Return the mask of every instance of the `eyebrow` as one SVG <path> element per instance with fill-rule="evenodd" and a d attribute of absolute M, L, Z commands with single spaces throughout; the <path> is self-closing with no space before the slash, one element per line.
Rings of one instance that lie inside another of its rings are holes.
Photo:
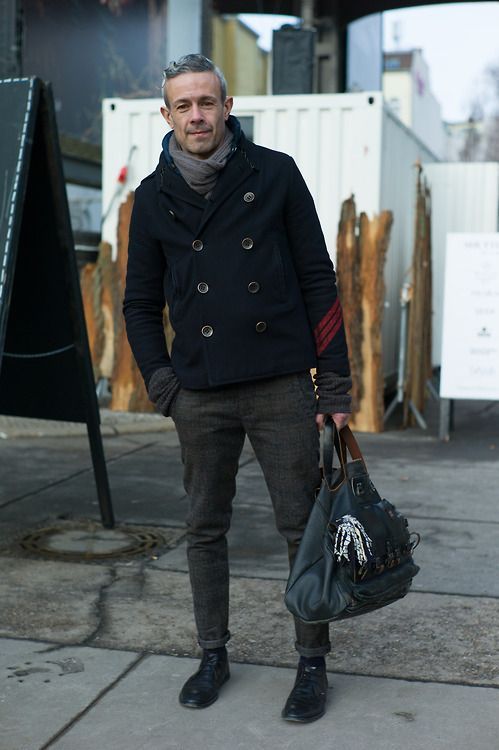
<path fill-rule="evenodd" d="M 172 102 L 172 106 L 176 106 L 180 104 L 189 103 L 193 100 L 192 99 L 188 97 L 189 98 L 180 98 Z M 203 101 L 203 100 L 210 101 L 214 101 L 214 102 L 218 101 L 218 98 L 212 95 L 203 95 L 199 97 L 198 96 L 198 100 Z"/>

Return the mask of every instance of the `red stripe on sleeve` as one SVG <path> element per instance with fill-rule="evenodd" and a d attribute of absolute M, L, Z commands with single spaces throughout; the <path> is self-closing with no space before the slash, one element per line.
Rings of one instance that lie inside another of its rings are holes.
<path fill-rule="evenodd" d="M 335 315 L 340 305 L 338 297 L 332 306 L 326 313 L 316 326 L 314 330 L 314 335 L 317 339 L 321 333 L 322 329 L 324 329 Z"/>
<path fill-rule="evenodd" d="M 343 320 L 341 307 L 338 297 L 314 329 L 314 334 L 316 345 L 317 354 L 320 355 L 328 346 L 340 328 Z"/>
<path fill-rule="evenodd" d="M 320 355 L 325 350 L 336 334 L 340 328 L 342 323 L 342 317 L 340 312 L 340 314 L 331 328 L 330 328 L 328 333 L 318 341 L 316 342 L 317 350 L 317 354 Z"/>

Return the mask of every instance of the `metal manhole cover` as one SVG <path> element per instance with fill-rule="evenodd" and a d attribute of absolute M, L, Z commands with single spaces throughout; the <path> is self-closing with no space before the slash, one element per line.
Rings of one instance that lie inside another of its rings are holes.
<path fill-rule="evenodd" d="M 97 525 L 81 525 L 68 527 L 51 527 L 39 529 L 24 536 L 20 541 L 21 548 L 27 552 L 59 559 L 76 560 L 93 560 L 113 558 L 132 557 L 143 555 L 156 556 L 160 549 L 167 544 L 165 538 L 159 533 L 153 530 L 120 528 L 105 529 Z"/>

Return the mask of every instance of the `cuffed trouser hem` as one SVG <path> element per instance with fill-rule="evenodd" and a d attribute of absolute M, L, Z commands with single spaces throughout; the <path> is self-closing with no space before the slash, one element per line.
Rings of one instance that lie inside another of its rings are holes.
<path fill-rule="evenodd" d="M 231 636 L 230 632 L 228 630 L 223 638 L 215 640 L 204 640 L 198 637 L 198 642 L 199 646 L 203 649 L 211 649 L 220 648 L 226 645 L 229 640 Z"/>
<path fill-rule="evenodd" d="M 300 656 L 309 657 L 313 657 L 324 656 L 328 654 L 331 650 L 331 643 L 329 642 L 325 645 L 312 648 L 303 647 L 297 642 L 295 642 L 295 647 Z"/>

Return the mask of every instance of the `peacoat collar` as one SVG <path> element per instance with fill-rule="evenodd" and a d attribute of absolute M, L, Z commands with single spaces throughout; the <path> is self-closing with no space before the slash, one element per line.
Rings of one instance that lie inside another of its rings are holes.
<path fill-rule="evenodd" d="M 203 211 L 196 232 L 200 232 L 213 215 L 234 192 L 239 185 L 260 169 L 258 154 L 252 143 L 246 139 L 239 122 L 236 117 L 230 115 L 227 123 L 234 135 L 233 144 L 226 166 L 220 173 L 216 185 L 209 198 L 205 198 L 191 188 L 184 179 L 175 165 L 168 149 L 168 143 L 173 131 L 168 132 L 163 141 L 163 149 L 156 172 L 156 184 L 158 191 L 166 193 Z"/>

